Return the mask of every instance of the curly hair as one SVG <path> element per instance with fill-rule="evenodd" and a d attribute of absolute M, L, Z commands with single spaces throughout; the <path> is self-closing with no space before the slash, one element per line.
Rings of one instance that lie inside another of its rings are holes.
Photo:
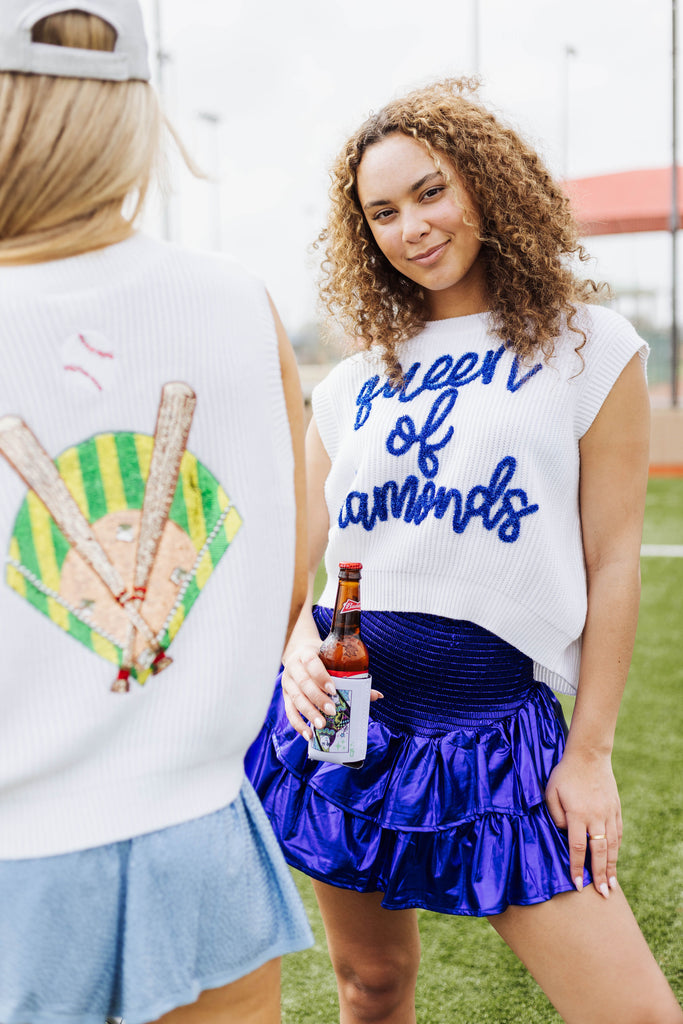
<path fill-rule="evenodd" d="M 445 159 L 469 197 L 476 202 L 477 213 L 464 213 L 479 239 L 494 333 L 523 360 L 540 351 L 548 359 L 564 322 L 581 337 L 577 352 L 586 342 L 585 332 L 574 322 L 578 303 L 594 301 L 605 286 L 578 277 L 571 265 L 573 257 L 586 262 L 590 257 L 582 245 L 566 194 L 550 174 L 534 149 L 478 102 L 466 95 L 476 92 L 478 81 L 462 78 L 439 81 L 391 102 L 367 119 L 346 144 L 332 168 L 328 224 L 313 245 L 323 249 L 320 297 L 329 314 L 341 324 L 355 349 L 379 348 L 392 382 L 401 382 L 400 343 L 416 335 L 425 326 L 427 308 L 424 290 L 393 267 L 379 249 L 362 210 L 357 193 L 357 172 L 366 149 L 397 131 L 423 144 L 450 185 L 455 184 L 440 160 Z"/>

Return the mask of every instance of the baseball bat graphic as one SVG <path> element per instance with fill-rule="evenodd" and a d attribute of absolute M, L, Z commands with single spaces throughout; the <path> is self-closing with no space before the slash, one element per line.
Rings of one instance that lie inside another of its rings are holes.
<path fill-rule="evenodd" d="M 175 492 L 196 403 L 196 394 L 186 383 L 170 382 L 163 385 L 154 434 L 154 444 L 148 477 L 146 483 L 139 534 L 137 543 L 132 605 L 137 608 L 142 605 Z M 124 693 L 129 687 L 130 670 L 132 665 L 136 628 L 130 623 L 120 670 L 112 689 Z M 155 659 L 151 666 L 153 672 L 159 672 L 172 661 L 165 655 Z"/>
<path fill-rule="evenodd" d="M 38 496 L 72 547 L 99 577 L 127 615 L 133 625 L 145 635 L 155 652 L 162 652 L 154 632 L 134 605 L 133 596 L 127 589 L 121 576 L 94 535 L 91 527 L 59 473 L 56 466 L 30 429 L 18 416 L 5 416 L 0 418 L 0 452 L 23 480 Z"/>

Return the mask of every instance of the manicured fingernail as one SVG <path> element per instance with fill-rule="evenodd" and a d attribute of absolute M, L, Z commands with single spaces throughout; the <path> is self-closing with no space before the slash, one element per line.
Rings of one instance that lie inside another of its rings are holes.
<path fill-rule="evenodd" d="M 335 708 L 333 704 L 327 702 L 323 709 L 328 716 L 335 714 Z"/>
<path fill-rule="evenodd" d="M 607 898 L 609 897 L 609 889 L 607 883 L 603 883 L 599 886 L 599 890 L 604 897 Z"/>
<path fill-rule="evenodd" d="M 617 889 L 618 885 L 616 876 L 611 876 L 609 880 L 609 884 L 611 889 Z"/>
<path fill-rule="evenodd" d="M 582 892 L 584 885 L 582 876 L 577 876 L 574 880 L 575 888 L 576 886 L 577 891 Z"/>
<path fill-rule="evenodd" d="M 336 689 L 334 685 L 335 684 L 329 683 L 325 685 L 325 691 L 329 694 L 333 696 L 336 694 Z"/>
<path fill-rule="evenodd" d="M 323 728 L 325 724 L 324 719 L 320 718 L 322 717 L 317 717 L 314 723 L 316 728 L 321 729 Z"/>
<path fill-rule="evenodd" d="M 303 735 L 306 740 L 309 741 L 312 739 L 312 733 L 308 730 L 304 730 Z"/>

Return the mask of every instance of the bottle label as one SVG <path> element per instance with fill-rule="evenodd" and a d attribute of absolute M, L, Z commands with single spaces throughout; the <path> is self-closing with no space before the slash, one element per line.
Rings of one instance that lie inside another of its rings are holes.
<path fill-rule="evenodd" d="M 360 601 L 355 600 L 351 599 L 347 599 L 339 611 L 339 614 L 343 614 L 351 612 L 360 612 L 361 608 Z"/>

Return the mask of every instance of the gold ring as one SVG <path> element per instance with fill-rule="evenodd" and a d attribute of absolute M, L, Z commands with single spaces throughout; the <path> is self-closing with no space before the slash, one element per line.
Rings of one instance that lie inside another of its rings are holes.
<path fill-rule="evenodd" d="M 588 834 L 589 841 L 590 840 L 600 840 L 605 839 L 607 838 L 606 834 L 593 834 L 595 835 Z"/>

